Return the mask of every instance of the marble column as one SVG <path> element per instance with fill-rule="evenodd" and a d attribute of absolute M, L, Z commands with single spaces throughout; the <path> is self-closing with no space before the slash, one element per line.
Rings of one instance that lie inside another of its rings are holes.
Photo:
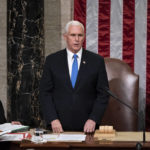
<path fill-rule="evenodd" d="M 73 19 L 73 1 L 75 0 L 44 0 L 44 20 L 45 38 L 45 56 L 46 56 L 59 50 L 65 48 L 65 43 L 63 39 L 64 28 L 66 23 L 71 20 Z"/>
<path fill-rule="evenodd" d="M 64 40 L 62 34 L 63 36 L 64 30 L 64 28 L 67 22 L 71 20 L 73 20 L 73 14 L 74 0 L 63 0 L 59 1 L 61 2 L 61 48 L 62 48 L 66 47 L 66 44 Z"/>
<path fill-rule="evenodd" d="M 8 38 L 7 42 L 8 48 L 7 53 L 8 53 L 7 57 L 8 61 L 8 120 L 18 120 L 25 124 L 29 125 L 32 127 L 36 126 L 40 126 L 41 121 L 40 114 L 38 95 L 39 95 L 39 81 L 41 77 L 44 60 L 44 0 L 7 0 L 8 12 L 7 22 L 8 26 L 7 28 L 8 34 L 7 32 Z"/>

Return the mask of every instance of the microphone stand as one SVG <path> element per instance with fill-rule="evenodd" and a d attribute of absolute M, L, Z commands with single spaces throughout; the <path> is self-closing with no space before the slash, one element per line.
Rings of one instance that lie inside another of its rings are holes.
<path fill-rule="evenodd" d="M 139 119 L 139 115 L 137 111 L 129 105 L 122 101 L 115 95 L 107 88 L 106 87 L 101 89 L 103 90 L 115 99 L 119 102 L 127 107 L 136 114 L 136 115 Z M 143 143 L 145 143 L 145 116 L 143 111 L 142 113 L 141 117 L 142 115 L 143 129 Z M 141 150 L 142 146 L 142 145 L 139 141 L 136 145 L 136 149 L 139 150 Z"/>
<path fill-rule="evenodd" d="M 143 130 L 142 129 L 143 133 L 143 143 L 145 143 L 145 137 L 146 139 L 145 135 L 146 137 L 145 132 L 145 112 L 141 112 L 142 119 L 143 127 L 142 126 Z M 136 149 L 139 150 L 143 149 L 142 148 L 142 145 L 139 141 L 136 145 Z"/>

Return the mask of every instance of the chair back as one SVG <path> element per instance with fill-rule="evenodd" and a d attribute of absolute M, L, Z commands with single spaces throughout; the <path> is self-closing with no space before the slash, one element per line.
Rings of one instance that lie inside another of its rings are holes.
<path fill-rule="evenodd" d="M 129 65 L 124 62 L 121 60 L 113 58 L 105 58 L 105 62 L 107 74 L 109 82 L 109 87 L 113 94 L 114 93 L 120 100 L 129 105 L 138 112 L 138 102 L 139 82 L 139 76 L 135 74 L 129 66 Z M 104 125 L 112 125 L 116 131 L 137 131 L 138 129 L 138 117 L 134 112 L 124 105 L 120 103 L 115 99 L 110 96 L 109 104 L 103 118 L 102 123 Z"/>

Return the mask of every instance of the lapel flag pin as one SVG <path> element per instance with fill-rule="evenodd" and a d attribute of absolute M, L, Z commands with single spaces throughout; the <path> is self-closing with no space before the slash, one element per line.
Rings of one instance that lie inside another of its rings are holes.
<path fill-rule="evenodd" d="M 83 64 L 86 64 L 85 60 L 84 62 L 83 60 Z"/>

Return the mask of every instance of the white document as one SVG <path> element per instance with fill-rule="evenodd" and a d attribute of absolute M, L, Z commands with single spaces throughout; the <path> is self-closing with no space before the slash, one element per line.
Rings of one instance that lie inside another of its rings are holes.
<path fill-rule="evenodd" d="M 59 141 L 85 141 L 85 139 L 86 135 L 80 134 L 60 134 L 60 136 L 58 138 Z"/>
<path fill-rule="evenodd" d="M 63 133 L 58 135 L 52 134 L 47 134 L 43 135 L 43 139 L 47 140 L 48 141 L 66 141 L 64 142 L 71 141 L 77 141 L 78 142 L 85 141 L 86 135 L 82 134 L 63 134 Z"/>
<path fill-rule="evenodd" d="M 0 136 L 6 134 L 6 133 L 10 133 L 12 131 L 10 130 L 5 130 L 7 131 L 2 131 L 0 132 Z"/>
<path fill-rule="evenodd" d="M 58 141 L 58 139 L 59 135 L 51 134 L 45 134 L 43 135 L 43 139 L 44 139 L 48 141 Z"/>
<path fill-rule="evenodd" d="M 24 130 L 30 128 L 28 126 L 20 125 L 13 124 L 9 123 L 5 123 L 0 125 L 0 129 L 1 133 L 0 131 L 0 136 L 4 134 L 9 133 L 14 131 L 18 131 L 21 130 L 19 131 Z"/>
<path fill-rule="evenodd" d="M 1 135 L 0 138 L 0 142 L 3 141 L 21 141 L 24 137 L 25 136 L 27 135 L 21 134 L 20 133 L 18 134 L 12 133 L 14 134 L 9 134 Z M 26 134 L 28 134 L 27 132 Z"/>

